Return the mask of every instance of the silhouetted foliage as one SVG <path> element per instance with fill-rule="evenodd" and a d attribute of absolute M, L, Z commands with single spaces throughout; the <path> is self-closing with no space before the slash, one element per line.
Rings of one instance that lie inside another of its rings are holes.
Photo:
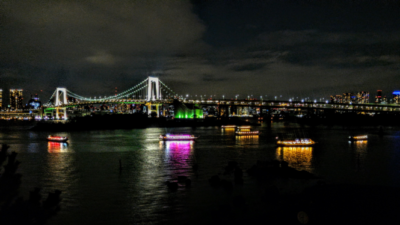
<path fill-rule="evenodd" d="M 0 165 L 2 165 L 6 162 L 4 169 L 0 171 L 0 224 L 8 225 L 21 224 L 28 225 L 33 224 L 37 225 L 44 224 L 52 216 L 56 214 L 59 209 L 61 191 L 57 190 L 49 194 L 46 200 L 41 201 L 42 197 L 40 193 L 40 188 L 36 188 L 31 192 L 28 201 L 19 196 L 19 188 L 21 184 L 21 174 L 16 173 L 20 162 L 16 160 L 17 152 L 8 153 L 9 146 L 3 144 L 0 150 Z"/>

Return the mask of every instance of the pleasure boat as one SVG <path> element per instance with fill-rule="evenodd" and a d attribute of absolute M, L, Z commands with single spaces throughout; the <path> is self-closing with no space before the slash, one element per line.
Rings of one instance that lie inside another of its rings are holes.
<path fill-rule="evenodd" d="M 349 136 L 349 140 L 354 141 L 366 140 L 368 139 L 368 135 L 352 135 L 354 136 Z"/>
<path fill-rule="evenodd" d="M 236 128 L 236 125 L 222 125 L 221 128 L 229 128 L 227 129 L 232 128 Z"/>
<path fill-rule="evenodd" d="M 159 139 L 163 141 L 193 141 L 197 139 L 198 137 L 193 136 L 195 135 L 185 134 L 168 134 L 164 135 L 160 135 Z"/>
<path fill-rule="evenodd" d="M 257 136 L 259 135 L 259 131 L 251 131 L 251 127 L 249 126 L 239 126 L 238 128 L 237 126 L 237 131 L 235 133 L 236 135 L 241 136 Z"/>
<path fill-rule="evenodd" d="M 47 138 L 48 141 L 57 142 L 64 142 L 68 141 L 68 138 L 66 137 L 59 136 L 55 136 L 49 135 Z"/>
<path fill-rule="evenodd" d="M 285 140 L 279 140 L 277 141 L 277 145 L 282 146 L 310 146 L 315 144 L 315 143 L 312 139 L 306 138 L 296 138 L 298 139 L 294 139 L 290 140 L 291 139 Z"/>

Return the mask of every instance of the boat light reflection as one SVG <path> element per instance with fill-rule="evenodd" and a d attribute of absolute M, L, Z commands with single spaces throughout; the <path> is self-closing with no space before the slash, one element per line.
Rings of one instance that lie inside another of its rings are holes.
<path fill-rule="evenodd" d="M 190 171 L 191 171 L 193 148 L 194 141 L 170 141 L 165 143 L 165 159 L 166 163 L 172 167 L 167 170 L 171 173 L 171 178 L 174 179 L 178 176 L 189 176 Z"/>
<path fill-rule="evenodd" d="M 312 172 L 312 155 L 313 147 L 278 147 L 276 151 L 276 158 L 279 160 L 288 162 L 289 166 L 299 170 L 305 170 L 309 172 Z"/>
<path fill-rule="evenodd" d="M 48 144 L 48 152 L 51 153 L 61 153 L 68 152 L 68 144 L 64 142 L 53 142 L 49 141 Z"/>

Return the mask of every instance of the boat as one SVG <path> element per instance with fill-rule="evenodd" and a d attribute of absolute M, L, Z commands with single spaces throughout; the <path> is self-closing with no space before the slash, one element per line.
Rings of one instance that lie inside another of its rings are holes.
<path fill-rule="evenodd" d="M 221 128 L 236 128 L 236 125 L 222 125 Z"/>
<path fill-rule="evenodd" d="M 237 126 L 237 131 L 235 133 L 236 135 L 241 136 L 257 136 L 259 135 L 259 131 L 251 131 L 251 127 L 249 126 L 239 126 L 238 128 Z"/>
<path fill-rule="evenodd" d="M 190 141 L 195 140 L 199 137 L 195 137 L 194 135 L 186 134 L 168 134 L 164 135 L 160 135 L 159 139 L 163 141 Z"/>
<path fill-rule="evenodd" d="M 59 136 L 55 136 L 49 135 L 47 138 L 48 141 L 57 142 L 64 142 L 68 141 L 68 138 L 66 137 Z"/>
<path fill-rule="evenodd" d="M 311 146 L 315 144 L 315 143 L 316 142 L 309 138 L 299 138 L 295 139 L 289 139 L 279 140 L 278 138 L 277 145 L 282 146 Z"/>
<path fill-rule="evenodd" d="M 362 140 L 366 140 L 368 139 L 368 135 L 351 135 L 353 136 L 349 136 L 349 140 L 356 141 Z"/>

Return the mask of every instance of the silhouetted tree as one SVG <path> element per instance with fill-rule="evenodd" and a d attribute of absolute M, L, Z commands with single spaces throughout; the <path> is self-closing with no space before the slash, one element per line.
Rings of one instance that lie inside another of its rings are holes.
<path fill-rule="evenodd" d="M 5 163 L 3 170 L 0 170 L 0 224 L 9 225 L 21 224 L 28 225 L 38 225 L 43 224 L 52 216 L 56 214 L 59 209 L 61 191 L 55 189 L 54 193 L 49 193 L 48 197 L 43 202 L 41 199 L 40 189 L 36 188 L 31 192 L 28 201 L 19 196 L 19 188 L 21 184 L 21 174 L 16 173 L 20 162 L 16 160 L 17 153 L 13 151 L 10 155 L 7 151 L 10 146 L 3 144 L 0 150 L 0 167 Z"/>

